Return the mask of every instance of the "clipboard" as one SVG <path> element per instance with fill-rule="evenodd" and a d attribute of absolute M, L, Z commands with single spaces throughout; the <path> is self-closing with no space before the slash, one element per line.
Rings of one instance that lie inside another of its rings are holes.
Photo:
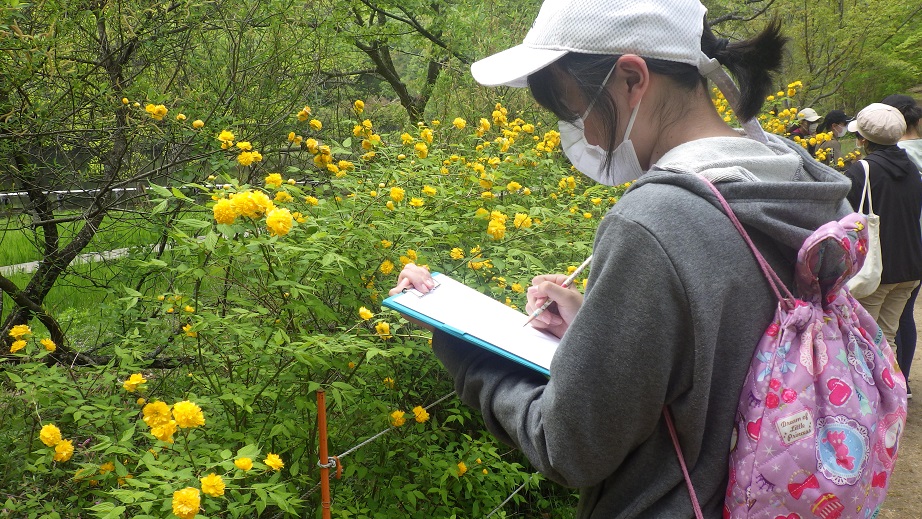
<path fill-rule="evenodd" d="M 548 333 L 523 325 L 529 319 L 527 315 L 500 302 L 441 273 L 431 275 L 437 283 L 437 287 L 425 294 L 411 289 L 383 300 L 383 305 L 429 325 L 473 345 L 498 354 L 545 375 L 550 376 L 550 364 L 560 339 Z"/>

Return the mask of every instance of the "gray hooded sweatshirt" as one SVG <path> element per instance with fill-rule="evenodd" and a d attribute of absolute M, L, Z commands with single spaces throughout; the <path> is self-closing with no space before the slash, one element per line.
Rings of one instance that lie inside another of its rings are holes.
<path fill-rule="evenodd" d="M 562 485 L 580 489 L 578 518 L 692 518 L 690 498 L 661 411 L 669 405 L 696 492 L 706 518 L 720 518 L 728 479 L 728 457 L 739 395 L 755 346 L 775 313 L 777 302 L 750 251 L 707 187 L 692 173 L 701 173 L 715 182 L 767 260 L 789 286 L 797 251 L 806 237 L 820 225 L 851 212 L 844 198 L 851 186 L 847 178 L 810 158 L 800 146 L 772 137 L 768 146 L 743 138 L 704 138 L 676 147 L 640 178 L 608 213 L 598 229 L 584 303 L 562 340 L 551 364 L 549 378 L 437 331 L 432 348 L 453 377 L 461 401 L 481 411 L 487 428 L 502 441 L 520 449 L 538 471 Z"/>

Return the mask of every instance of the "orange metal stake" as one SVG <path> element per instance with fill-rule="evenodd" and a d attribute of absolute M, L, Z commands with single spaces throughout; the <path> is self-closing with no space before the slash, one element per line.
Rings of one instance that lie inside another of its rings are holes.
<path fill-rule="evenodd" d="M 323 519 L 331 519 L 331 503 L 329 473 L 329 464 L 330 460 L 328 455 L 327 436 L 327 427 L 325 401 L 325 393 L 321 390 L 317 391 L 318 414 L 320 473 L 322 516 Z"/>

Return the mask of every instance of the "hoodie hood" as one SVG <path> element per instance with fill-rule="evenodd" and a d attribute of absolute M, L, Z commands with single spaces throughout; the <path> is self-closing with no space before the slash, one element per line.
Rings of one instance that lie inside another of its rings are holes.
<path fill-rule="evenodd" d="M 850 180 L 836 171 L 812 159 L 802 147 L 790 141 L 769 135 L 769 142 L 764 144 L 745 138 L 724 137 L 700 139 L 683 144 L 668 152 L 630 188 L 629 192 L 648 184 L 669 184 L 681 187 L 709 200 L 719 208 L 719 201 L 697 175 L 701 175 L 716 184 L 740 221 L 750 229 L 763 233 L 786 247 L 797 251 L 808 236 L 818 227 L 833 220 L 837 220 L 852 212 L 845 198 L 851 186 Z"/>
<path fill-rule="evenodd" d="M 864 158 L 870 163 L 876 164 L 883 171 L 896 180 L 906 179 L 909 175 L 919 175 L 919 169 L 902 147 L 895 145 L 873 152 Z"/>
<path fill-rule="evenodd" d="M 911 140 L 900 141 L 896 145 L 905 150 L 910 159 L 914 162 L 917 168 L 922 172 L 922 139 L 909 139 Z"/>

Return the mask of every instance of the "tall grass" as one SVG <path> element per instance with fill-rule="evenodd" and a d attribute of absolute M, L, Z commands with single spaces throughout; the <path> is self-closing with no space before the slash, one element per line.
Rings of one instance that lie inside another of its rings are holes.
<path fill-rule="evenodd" d="M 149 222 L 146 215 L 126 212 L 120 212 L 106 217 L 96 235 L 83 252 L 98 252 L 121 248 L 154 243 L 158 238 L 154 225 Z M 0 267 L 41 260 L 44 236 L 41 228 L 33 229 L 30 225 L 30 217 L 26 214 L 0 217 Z M 82 229 L 85 222 L 81 220 L 59 224 L 60 242 L 62 246 L 70 242 L 74 235 Z M 61 212 L 56 217 L 66 217 L 81 214 L 78 212 Z"/>

